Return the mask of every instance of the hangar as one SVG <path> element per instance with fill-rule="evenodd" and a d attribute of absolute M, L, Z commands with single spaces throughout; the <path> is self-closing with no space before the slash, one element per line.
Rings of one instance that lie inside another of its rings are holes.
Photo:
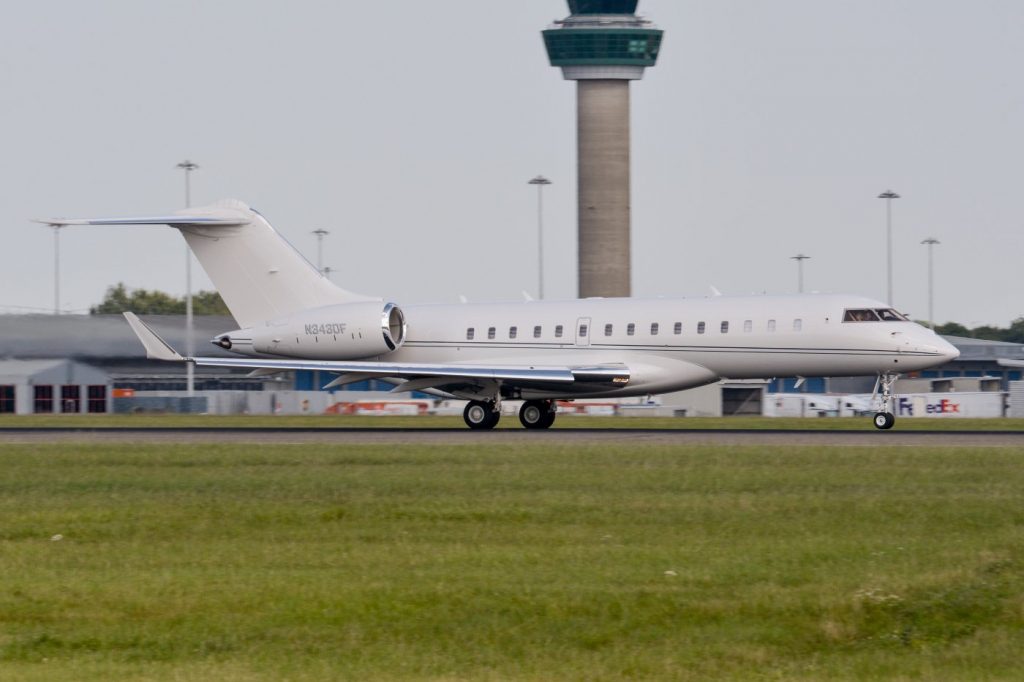
<path fill-rule="evenodd" d="M 99 369 L 67 359 L 51 359 L 47 360 L 0 360 L 0 414 L 52 414 L 105 413 L 109 410 L 110 384 L 109 375 Z"/>

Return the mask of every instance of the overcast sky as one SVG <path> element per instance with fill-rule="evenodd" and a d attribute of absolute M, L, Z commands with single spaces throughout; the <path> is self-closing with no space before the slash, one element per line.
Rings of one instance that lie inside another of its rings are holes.
<path fill-rule="evenodd" d="M 536 194 L 525 182 L 540 172 L 555 182 L 546 191 L 546 287 L 549 298 L 575 296 L 575 86 L 547 63 L 539 30 L 569 12 L 563 0 L 187 1 L 6 2 L 0 16 L 0 312 L 52 308 L 52 234 L 30 217 L 160 213 L 183 206 L 183 179 L 175 164 L 187 157 L 203 166 L 193 177 L 194 204 L 236 197 L 256 207 L 309 258 L 316 258 L 315 228 L 326 228 L 325 259 L 341 286 L 401 302 L 513 299 L 536 288 Z M 641 0 L 640 11 L 666 31 L 659 65 L 633 86 L 633 287 L 635 296 L 706 295 L 711 284 L 726 293 L 789 293 L 796 289 L 795 253 L 806 252 L 806 287 L 885 297 L 885 210 L 876 194 L 890 187 L 904 196 L 895 203 L 895 304 L 920 319 L 927 317 L 926 237 L 936 236 L 936 318 L 1005 325 L 1024 313 L 1021 267 L 1024 250 L 1024 2 L 1014 0 Z M 83 312 L 114 282 L 183 293 L 184 242 L 169 228 L 70 228 L 62 232 L 63 308 Z M 212 287 L 199 269 L 197 287 Z"/>

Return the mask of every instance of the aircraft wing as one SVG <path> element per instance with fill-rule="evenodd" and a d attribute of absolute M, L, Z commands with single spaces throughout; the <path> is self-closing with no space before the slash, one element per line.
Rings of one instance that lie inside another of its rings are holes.
<path fill-rule="evenodd" d="M 327 385 L 332 387 L 372 378 L 396 378 L 406 380 L 397 386 L 395 392 L 431 389 L 455 389 L 488 381 L 496 381 L 525 387 L 548 388 L 601 384 L 624 386 L 630 381 L 630 369 L 620 364 L 588 366 L 486 365 L 398 363 L 245 358 L 185 357 L 179 354 L 133 313 L 127 312 L 123 315 L 144 346 L 149 358 L 169 361 L 192 362 L 199 366 L 249 368 L 259 370 L 291 371 L 296 370 L 316 370 L 336 373 L 342 376 Z"/>

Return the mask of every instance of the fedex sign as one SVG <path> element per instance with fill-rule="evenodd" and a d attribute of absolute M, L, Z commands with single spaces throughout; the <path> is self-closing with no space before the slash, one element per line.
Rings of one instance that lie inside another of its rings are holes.
<path fill-rule="evenodd" d="M 957 415 L 961 414 L 961 404 L 945 398 L 936 401 L 914 400 L 902 396 L 898 401 L 897 407 L 898 411 L 897 414 L 901 416 L 948 415 L 956 414 Z M 915 406 L 921 411 L 915 415 Z"/>

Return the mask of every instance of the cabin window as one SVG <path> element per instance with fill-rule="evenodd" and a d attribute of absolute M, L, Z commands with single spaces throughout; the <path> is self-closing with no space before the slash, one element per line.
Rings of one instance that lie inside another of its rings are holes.
<path fill-rule="evenodd" d="M 588 325 L 584 324 L 580 324 L 578 332 L 579 332 L 579 337 L 582 338 L 586 337 L 588 334 Z"/>
<path fill-rule="evenodd" d="M 536 338 L 540 338 L 542 334 L 542 327 L 538 325 L 534 327 L 533 332 L 533 337 Z"/>
<path fill-rule="evenodd" d="M 604 332 L 605 336 L 612 336 L 613 332 L 613 324 L 609 324 L 611 323 L 605 325 Z"/>
<path fill-rule="evenodd" d="M 767 321 L 767 331 L 770 332 L 775 332 L 776 330 L 776 320 L 772 319 Z"/>
<path fill-rule="evenodd" d="M 743 328 L 744 333 L 748 333 L 752 332 L 752 320 L 745 320 L 744 323 Z"/>
<path fill-rule="evenodd" d="M 798 332 L 802 331 L 802 319 L 797 318 L 793 322 L 793 331 Z"/>
<path fill-rule="evenodd" d="M 475 336 L 475 328 L 471 327 L 467 328 L 466 335 L 466 339 L 469 340 L 473 340 Z"/>
<path fill-rule="evenodd" d="M 563 325 L 556 325 L 555 330 L 555 337 L 560 339 L 563 335 Z"/>
<path fill-rule="evenodd" d="M 517 338 L 518 330 L 517 326 L 512 326 L 509 330 L 509 338 L 511 339 L 515 339 Z"/>
<path fill-rule="evenodd" d="M 496 328 L 491 326 L 488 330 L 488 339 L 492 340 L 495 339 L 496 335 Z"/>
<path fill-rule="evenodd" d="M 672 332 L 676 335 L 681 335 L 682 331 L 682 323 L 677 321 L 674 325 L 674 332 Z"/>
<path fill-rule="evenodd" d="M 656 322 L 651 324 L 650 329 L 650 333 L 653 337 L 654 336 L 658 335 L 659 331 L 659 323 Z"/>
<path fill-rule="evenodd" d="M 636 326 L 635 323 L 629 323 L 627 326 L 627 335 L 630 336 L 634 336 L 635 334 L 635 330 Z"/>
<path fill-rule="evenodd" d="M 729 332 L 729 322 L 727 321 L 722 321 L 720 327 L 720 333 L 725 334 Z"/>
<path fill-rule="evenodd" d="M 700 321 L 697 325 L 697 333 L 700 334 L 704 334 L 706 330 L 706 324 L 704 321 Z"/>

